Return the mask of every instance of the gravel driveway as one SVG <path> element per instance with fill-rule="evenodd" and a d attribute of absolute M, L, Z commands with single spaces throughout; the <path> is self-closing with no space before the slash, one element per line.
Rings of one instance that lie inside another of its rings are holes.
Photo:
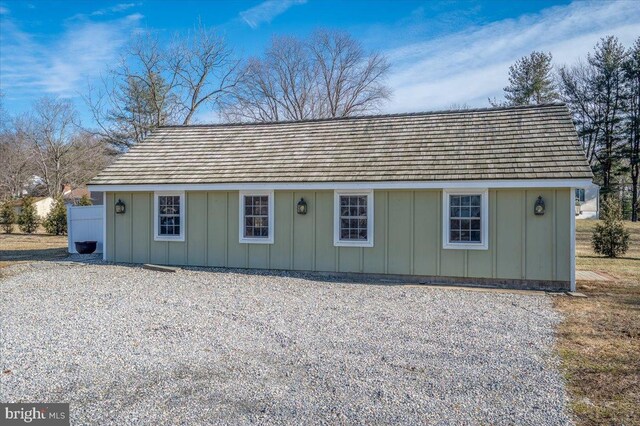
<path fill-rule="evenodd" d="M 204 423 L 343 424 L 565 424 L 570 422 L 566 412 L 564 387 L 552 349 L 554 327 L 561 318 L 552 310 L 549 296 L 470 291 L 414 286 L 392 286 L 319 281 L 301 274 L 271 275 L 242 271 L 184 270 L 171 274 L 144 270 L 138 267 L 60 263 L 32 263 L 0 279 L 1 402 L 70 402 L 72 424 L 200 424 Z"/>

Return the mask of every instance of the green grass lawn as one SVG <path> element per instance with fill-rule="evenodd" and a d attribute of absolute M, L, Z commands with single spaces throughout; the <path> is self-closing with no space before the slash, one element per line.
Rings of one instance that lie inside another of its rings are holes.
<path fill-rule="evenodd" d="M 601 272 L 614 279 L 610 281 L 577 282 L 577 290 L 587 295 L 587 299 L 560 297 L 554 299 L 557 308 L 566 316 L 559 329 L 558 349 L 563 361 L 563 367 L 572 401 L 571 406 L 578 424 L 589 425 L 611 424 L 620 425 L 640 424 L 640 340 L 640 223 L 625 222 L 631 233 L 630 249 L 624 257 L 616 259 L 605 258 L 594 254 L 590 244 L 592 232 L 597 221 L 577 221 L 576 238 L 576 259 L 577 269 Z"/>

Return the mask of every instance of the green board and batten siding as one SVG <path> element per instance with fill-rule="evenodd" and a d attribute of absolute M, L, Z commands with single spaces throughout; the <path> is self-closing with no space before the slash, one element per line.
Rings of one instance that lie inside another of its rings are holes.
<path fill-rule="evenodd" d="M 501 189 L 489 191 L 489 250 L 460 250 L 442 249 L 442 192 L 438 190 L 376 190 L 374 197 L 374 248 L 333 247 L 333 191 L 275 191 L 274 244 L 239 244 L 238 213 L 238 191 L 186 191 L 186 233 L 184 242 L 153 241 L 153 192 L 108 192 L 106 199 L 107 260 L 121 262 L 203 266 L 376 273 L 412 275 L 565 281 L 570 281 L 570 249 L 571 189 L 531 189 Z M 534 202 L 540 194 L 545 200 L 547 213 L 543 216 L 533 215 Z M 308 215 L 295 214 L 295 205 L 302 196 L 308 202 Z M 124 215 L 114 215 L 114 201 L 121 198 L 128 208 Z"/>

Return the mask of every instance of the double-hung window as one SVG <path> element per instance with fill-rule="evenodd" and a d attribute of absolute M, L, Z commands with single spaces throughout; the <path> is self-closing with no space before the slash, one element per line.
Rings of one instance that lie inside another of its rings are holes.
<path fill-rule="evenodd" d="M 185 201 L 184 192 L 156 192 L 154 195 L 154 240 L 159 241 L 184 241 L 185 229 Z"/>
<path fill-rule="evenodd" d="M 273 191 L 254 191 L 250 192 L 240 191 L 239 209 L 240 213 L 239 222 L 240 226 L 239 233 L 239 241 L 242 243 L 254 243 L 273 244 L 274 238 Z"/>
<path fill-rule="evenodd" d="M 488 249 L 488 190 L 444 190 L 443 195 L 443 249 Z"/>
<path fill-rule="evenodd" d="M 334 246 L 369 247 L 373 247 L 373 191 L 334 191 Z"/>

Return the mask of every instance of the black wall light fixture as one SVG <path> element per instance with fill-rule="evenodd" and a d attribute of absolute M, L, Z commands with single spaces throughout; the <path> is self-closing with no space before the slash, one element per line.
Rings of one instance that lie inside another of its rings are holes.
<path fill-rule="evenodd" d="M 545 213 L 545 204 L 543 199 L 542 196 L 539 196 L 536 201 L 534 208 L 534 214 L 537 215 L 544 215 Z"/>
<path fill-rule="evenodd" d="M 115 205 L 115 213 L 118 214 L 124 214 L 125 212 L 125 206 L 124 202 L 120 199 L 119 198 L 117 202 Z"/>
<path fill-rule="evenodd" d="M 299 202 L 297 204 L 297 213 L 303 215 L 305 215 L 307 212 L 307 204 L 304 198 L 301 198 Z"/>

